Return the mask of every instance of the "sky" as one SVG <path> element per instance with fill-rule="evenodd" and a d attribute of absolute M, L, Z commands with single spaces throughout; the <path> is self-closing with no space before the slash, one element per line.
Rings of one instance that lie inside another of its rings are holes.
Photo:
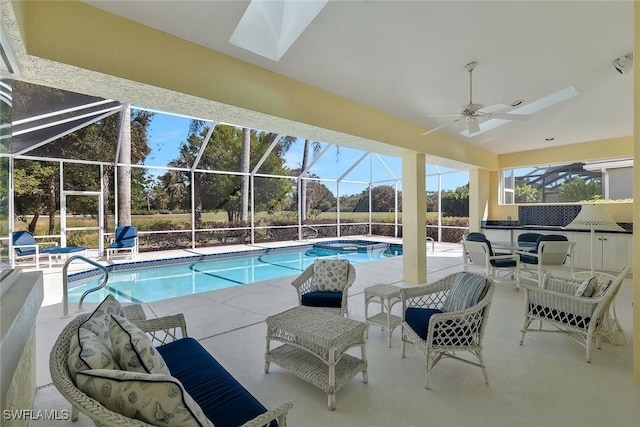
<path fill-rule="evenodd" d="M 152 150 L 144 164 L 151 166 L 166 166 L 168 162 L 178 157 L 178 149 L 181 143 L 187 139 L 190 119 L 167 114 L 156 113 L 152 119 L 149 137 L 149 146 Z M 395 176 L 401 179 L 401 158 L 392 156 L 380 155 L 380 158 L 373 156 L 362 161 L 348 173 L 344 180 L 369 182 L 371 164 L 373 182 L 391 180 Z M 310 171 L 318 176 L 333 179 L 337 179 L 350 169 L 353 164 L 363 156 L 365 152 L 341 146 L 338 153 L 333 146 L 317 161 Z M 443 190 L 451 190 L 468 183 L 468 172 L 460 172 L 443 174 Z M 287 166 L 291 168 L 300 168 L 302 148 L 305 140 L 298 139 L 285 157 Z M 341 196 L 359 193 L 367 186 L 363 184 L 345 184 L 340 187 Z M 436 171 L 435 165 L 427 165 L 427 191 L 437 191 L 437 177 L 428 176 Z M 154 175 L 161 175 L 165 171 L 150 169 L 149 172 Z M 335 193 L 335 184 L 328 182 L 323 182 Z M 440 168 L 444 172 L 455 170 L 448 168 Z M 392 181 L 379 184 L 394 185 Z"/>

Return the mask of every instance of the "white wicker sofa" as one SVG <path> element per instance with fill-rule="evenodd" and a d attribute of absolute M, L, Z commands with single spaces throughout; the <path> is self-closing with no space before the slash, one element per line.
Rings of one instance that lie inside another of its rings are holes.
<path fill-rule="evenodd" d="M 55 343 L 50 355 L 50 371 L 53 383 L 60 392 L 72 405 L 72 419 L 77 420 L 79 411 L 87 415 L 98 426 L 177 426 L 256 427 L 260 426 L 281 427 L 286 426 L 286 416 L 294 403 L 287 401 L 269 411 L 236 380 L 195 340 L 187 336 L 186 325 L 182 314 L 147 320 L 139 306 L 128 306 L 120 310 L 104 309 L 105 300 L 93 313 L 78 316 L 65 327 Z M 112 340 L 114 362 L 99 351 L 100 341 L 107 343 Z M 94 337 L 89 330 L 108 325 L 110 336 L 98 335 Z M 124 325 L 125 335 L 114 332 L 120 325 Z M 97 344 L 93 349 L 86 335 L 91 336 Z M 144 348 L 149 336 L 154 345 Z"/>

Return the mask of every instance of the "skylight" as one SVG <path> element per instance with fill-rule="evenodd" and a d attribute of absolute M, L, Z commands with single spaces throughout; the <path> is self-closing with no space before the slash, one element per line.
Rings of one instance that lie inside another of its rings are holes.
<path fill-rule="evenodd" d="M 252 0 L 246 10 L 230 39 L 230 43 L 277 62 L 292 45 L 328 2 L 328 0 L 285 0 L 281 1 L 267 0 Z"/>

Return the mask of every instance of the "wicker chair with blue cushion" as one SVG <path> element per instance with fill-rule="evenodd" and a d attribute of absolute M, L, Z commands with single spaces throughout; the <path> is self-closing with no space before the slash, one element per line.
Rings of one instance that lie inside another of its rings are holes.
<path fill-rule="evenodd" d="M 449 358 L 480 367 L 488 385 L 488 377 L 482 355 L 482 343 L 494 288 L 494 281 L 489 276 L 466 272 L 460 272 L 448 276 L 429 285 L 402 289 L 401 296 L 403 307 L 401 355 L 405 358 L 405 346 L 407 342 L 414 344 L 426 357 L 425 388 L 429 389 L 432 368 L 443 358 Z M 468 352 L 478 360 L 476 361 L 461 357 L 459 352 Z"/>
<path fill-rule="evenodd" d="M 328 259 L 317 259 L 314 263 L 305 269 L 302 274 L 295 279 L 292 283 L 298 294 L 299 304 L 306 306 L 323 308 L 323 309 L 335 311 L 340 314 L 348 316 L 348 288 L 352 285 L 355 280 L 356 276 L 355 268 L 350 264 L 348 260 Z"/>
<path fill-rule="evenodd" d="M 522 284 L 525 291 L 525 306 L 524 321 L 521 331 L 520 346 L 524 343 L 525 334 L 529 332 L 544 333 L 560 333 L 565 334 L 580 344 L 585 347 L 587 364 L 591 362 L 591 352 L 593 341 L 599 349 L 602 337 L 608 338 L 615 344 L 618 335 L 622 335 L 622 343 L 625 342 L 622 330 L 613 310 L 611 310 L 620 287 L 630 268 L 626 267 L 615 277 L 607 274 L 597 273 L 592 276 L 588 273 L 579 278 L 569 278 L 546 274 L 541 286 Z M 537 320 L 541 323 L 532 328 L 531 323 Z M 542 327 L 546 325 L 551 327 Z"/>

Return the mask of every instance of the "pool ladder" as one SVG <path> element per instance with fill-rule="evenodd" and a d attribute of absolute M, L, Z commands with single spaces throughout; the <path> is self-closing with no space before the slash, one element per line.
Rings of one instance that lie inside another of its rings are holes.
<path fill-rule="evenodd" d="M 82 305 L 83 301 L 88 294 L 101 289 L 107 284 L 109 276 L 109 272 L 106 267 L 97 262 L 80 255 L 76 255 L 67 259 L 64 265 L 62 273 L 63 275 L 63 316 L 68 316 L 68 279 L 67 275 L 68 265 L 75 260 L 80 260 L 90 264 L 98 268 L 103 271 L 104 277 L 103 281 L 96 287 L 85 291 L 81 296 L 78 303 L 78 311 L 82 310 Z"/>
<path fill-rule="evenodd" d="M 315 233 L 313 236 L 308 235 L 304 236 L 304 241 L 305 239 L 307 242 L 310 238 L 314 238 L 318 236 L 319 234 L 319 233 L 318 229 L 308 225 L 304 225 L 302 229 L 307 228 L 311 230 Z M 304 235 L 304 233 L 302 234 Z"/>

